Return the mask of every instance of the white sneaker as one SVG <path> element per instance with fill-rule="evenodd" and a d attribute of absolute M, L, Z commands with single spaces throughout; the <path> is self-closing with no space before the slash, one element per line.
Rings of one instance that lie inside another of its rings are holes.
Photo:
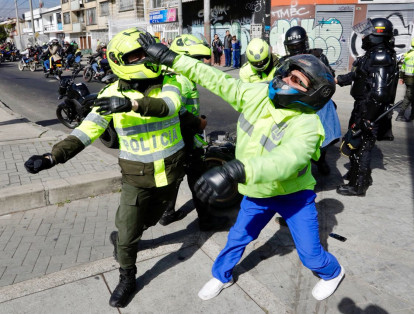
<path fill-rule="evenodd" d="M 224 283 L 223 283 L 219 280 L 215 278 L 213 278 L 207 282 L 199 292 L 198 295 L 202 300 L 207 300 L 211 299 L 215 297 L 224 289 L 232 285 L 234 282 L 233 277 L 230 282 Z"/>
<path fill-rule="evenodd" d="M 312 291 L 312 294 L 315 299 L 320 301 L 325 299 L 332 295 L 335 291 L 343 278 L 345 274 L 345 270 L 341 265 L 341 270 L 340 274 L 336 277 L 330 280 L 322 280 L 324 279 L 319 280 L 317 284 L 315 286 Z"/>

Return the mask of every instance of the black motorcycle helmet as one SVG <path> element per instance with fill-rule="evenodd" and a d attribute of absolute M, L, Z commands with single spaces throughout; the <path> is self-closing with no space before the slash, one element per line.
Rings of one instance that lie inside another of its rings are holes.
<path fill-rule="evenodd" d="M 369 18 L 364 21 L 354 26 L 353 29 L 357 34 L 362 36 L 362 49 L 367 50 L 380 44 L 392 44 L 393 40 L 393 25 L 388 19 L 384 18 L 377 18 L 371 19 Z"/>
<path fill-rule="evenodd" d="M 284 44 L 286 53 L 289 55 L 293 56 L 298 54 L 302 54 L 307 52 L 309 48 L 308 37 L 306 32 L 304 28 L 300 26 L 293 26 L 295 27 L 291 27 L 287 32 L 286 31 Z"/>
<path fill-rule="evenodd" d="M 306 54 L 289 57 L 285 60 L 275 74 L 275 76 L 269 85 L 269 97 L 276 108 L 283 108 L 299 110 L 305 112 L 312 111 L 316 111 L 322 108 L 330 99 L 334 93 L 336 88 L 334 78 L 330 70 L 315 56 Z M 283 78 L 288 77 L 293 70 L 298 70 L 308 78 L 310 83 L 306 91 L 299 90 L 286 83 Z"/>

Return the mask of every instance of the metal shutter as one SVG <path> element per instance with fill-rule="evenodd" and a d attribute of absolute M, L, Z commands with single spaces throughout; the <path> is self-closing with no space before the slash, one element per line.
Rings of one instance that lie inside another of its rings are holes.
<path fill-rule="evenodd" d="M 328 5 L 324 6 L 320 6 L 316 6 L 314 29 L 314 48 L 324 48 L 324 54 L 327 56 L 332 68 L 337 69 L 347 70 L 349 63 L 349 44 L 354 17 L 354 5 Z"/>

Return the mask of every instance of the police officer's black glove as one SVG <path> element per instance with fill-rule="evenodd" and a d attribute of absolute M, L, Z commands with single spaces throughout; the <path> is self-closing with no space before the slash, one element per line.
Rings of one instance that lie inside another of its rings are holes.
<path fill-rule="evenodd" d="M 211 169 L 202 175 L 197 181 L 194 187 L 197 196 L 202 202 L 206 202 L 213 203 L 215 199 L 219 198 L 220 196 L 227 195 L 232 190 L 234 185 L 238 183 L 244 183 L 246 180 L 244 167 L 243 163 L 236 159 L 224 164 L 222 167 L 216 167 Z"/>
<path fill-rule="evenodd" d="M 93 105 L 98 107 L 97 112 L 103 115 L 107 115 L 113 113 L 130 112 L 132 109 L 132 103 L 130 99 L 122 97 L 112 96 L 113 97 L 108 97 L 98 98 Z"/>
<path fill-rule="evenodd" d="M 141 46 L 144 50 L 147 55 L 150 59 L 152 63 L 165 65 L 169 67 L 172 67 L 174 60 L 178 54 L 169 49 L 168 47 L 161 43 L 157 43 L 150 33 L 148 32 L 144 34 L 140 34 L 138 41 Z"/>
<path fill-rule="evenodd" d="M 26 169 L 29 173 L 35 174 L 42 170 L 49 169 L 55 165 L 51 154 L 49 153 L 45 153 L 47 154 L 39 155 L 34 155 L 29 158 L 25 163 L 24 165 Z"/>
<path fill-rule="evenodd" d="M 352 128 L 348 130 L 348 131 L 344 136 L 342 140 L 342 143 L 340 147 L 340 150 L 343 155 L 348 156 L 354 151 L 359 148 L 362 142 L 360 129 L 359 131 L 354 128 Z"/>

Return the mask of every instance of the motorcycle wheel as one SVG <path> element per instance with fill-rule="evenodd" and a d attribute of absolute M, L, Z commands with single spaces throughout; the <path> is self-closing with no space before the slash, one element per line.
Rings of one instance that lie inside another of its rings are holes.
<path fill-rule="evenodd" d="M 92 80 L 93 74 L 93 70 L 90 68 L 86 68 L 83 73 L 83 77 L 86 82 L 90 82 Z"/>
<path fill-rule="evenodd" d="M 101 142 L 107 147 L 110 148 L 119 148 L 118 136 L 114 128 L 112 121 L 111 121 L 108 127 L 105 131 L 100 137 Z"/>
<path fill-rule="evenodd" d="M 24 69 L 24 66 L 21 61 L 20 63 L 19 61 L 18 65 L 18 69 L 21 71 L 25 70 Z"/>
<path fill-rule="evenodd" d="M 58 119 L 62 124 L 71 129 L 73 129 L 77 127 L 80 123 L 76 120 L 76 115 L 75 110 L 63 104 L 64 105 L 59 105 L 56 111 L 56 115 Z"/>
<path fill-rule="evenodd" d="M 29 67 L 30 71 L 34 72 L 35 70 L 36 72 L 36 64 L 33 62 L 31 62 Z"/>
<path fill-rule="evenodd" d="M 232 189 L 232 190 L 229 195 L 226 196 L 221 198 L 217 198 L 212 204 L 210 204 L 212 207 L 220 209 L 231 208 L 241 202 L 243 196 L 238 192 L 237 184 L 235 184 Z M 209 157 L 204 160 L 204 172 L 211 169 L 215 167 L 224 165 L 227 161 L 219 157 Z"/>

